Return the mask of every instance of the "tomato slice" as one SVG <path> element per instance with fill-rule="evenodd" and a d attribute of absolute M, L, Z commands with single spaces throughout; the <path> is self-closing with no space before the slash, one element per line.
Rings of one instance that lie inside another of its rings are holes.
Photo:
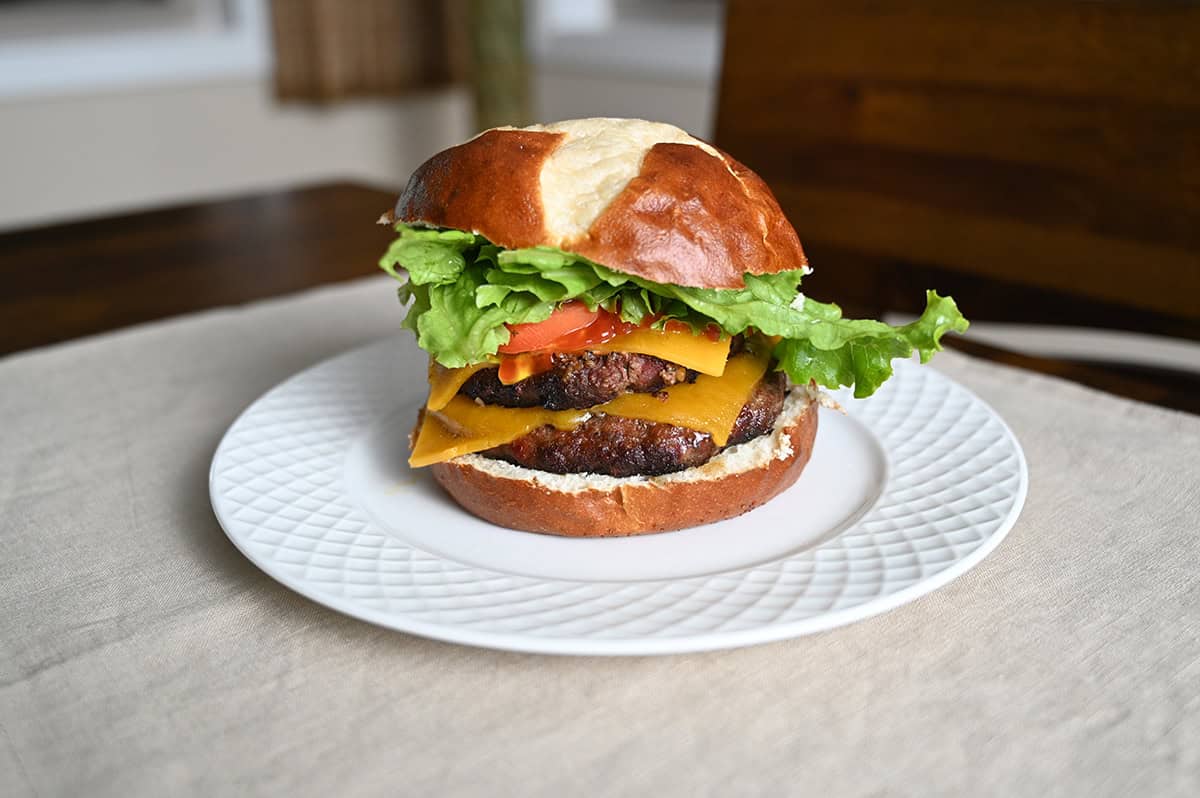
<path fill-rule="evenodd" d="M 509 342 L 499 347 L 498 352 L 502 354 L 513 354 L 535 351 L 548 348 L 557 340 L 592 325 L 600 317 L 600 309 L 589 310 L 583 302 L 575 300 L 560 305 L 545 321 L 535 323 L 508 325 L 511 336 Z"/>
<path fill-rule="evenodd" d="M 510 341 L 498 348 L 498 354 L 515 355 L 533 352 L 569 352 L 580 351 L 653 323 L 655 317 L 647 317 L 638 325 L 622 321 L 619 314 L 598 308 L 591 311 L 581 301 L 573 300 L 560 306 L 543 322 L 513 325 L 507 325 L 510 332 Z M 708 325 L 700 334 L 714 341 L 719 340 L 723 334 L 720 328 L 714 323 Z M 690 326 L 675 320 L 669 320 L 664 327 L 669 331 L 692 331 Z M 517 365 L 509 365 L 509 375 L 516 374 Z M 530 361 L 525 361 L 520 370 L 528 369 Z M 548 361 L 542 360 L 540 370 L 544 370 Z"/>
<path fill-rule="evenodd" d="M 574 352 L 588 349 L 597 344 L 603 343 L 614 338 L 619 335 L 629 333 L 638 326 L 622 321 L 618 314 L 607 311 L 601 310 L 598 318 L 591 325 L 560 337 L 553 342 L 549 348 L 557 352 Z"/>

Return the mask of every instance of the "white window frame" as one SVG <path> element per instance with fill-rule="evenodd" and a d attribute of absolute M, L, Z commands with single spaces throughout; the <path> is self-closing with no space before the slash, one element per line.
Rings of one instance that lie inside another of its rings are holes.
<path fill-rule="evenodd" d="M 712 82 L 719 74 L 723 31 L 720 19 L 680 20 L 669 16 L 628 18 L 621 16 L 617 0 L 526 0 L 526 49 L 536 65 L 587 71 Z"/>
<path fill-rule="evenodd" d="M 227 0 L 232 24 L 221 30 L 198 31 L 178 30 L 94 34 L 7 42 L 0 46 L 0 99 L 17 99 L 138 87 L 157 86 L 216 79 L 265 75 L 272 62 L 265 0 Z"/>

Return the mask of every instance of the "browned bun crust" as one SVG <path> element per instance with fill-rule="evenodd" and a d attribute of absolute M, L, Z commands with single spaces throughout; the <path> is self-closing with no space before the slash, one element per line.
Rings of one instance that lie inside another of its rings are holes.
<path fill-rule="evenodd" d="M 669 126 L 635 120 L 574 120 L 536 129 L 494 129 L 434 156 L 414 172 L 397 204 L 394 218 L 404 222 L 470 230 L 507 249 L 542 245 L 580 254 L 613 270 L 661 283 L 704 288 L 742 288 L 745 274 L 769 274 L 802 268 L 808 264 L 797 236 L 768 187 L 757 175 L 728 155 Z M 586 183 L 589 172 L 602 172 L 605 165 L 624 158 L 628 163 L 627 181 L 615 180 L 615 195 L 593 208 L 597 191 Z M 550 178 L 553 196 L 543 196 L 543 170 L 555 171 L 557 151 L 568 152 L 562 178 Z M 569 223 L 563 223 L 563 213 L 548 213 L 550 206 L 565 210 Z M 622 141 L 615 156 L 606 142 Z M 589 150 L 592 140 L 602 143 Z"/>
<path fill-rule="evenodd" d="M 573 491 L 553 489 L 536 481 L 494 475 L 458 458 L 431 466 L 435 479 L 459 504 L 474 515 L 501 526 L 519 530 L 574 537 L 626 536 L 682 529 L 738 516 L 770 500 L 795 483 L 810 458 L 817 427 L 817 403 L 810 402 L 783 420 L 774 432 L 743 446 L 782 446 L 782 457 L 772 456 L 746 469 L 709 468 L 717 461 L 690 470 L 687 480 L 606 479 L 612 488 Z"/>
<path fill-rule="evenodd" d="M 545 232 L 538 180 L 544 162 L 560 141 L 563 134 L 515 130 L 490 130 L 465 143 L 438 153 L 421 165 L 411 176 L 397 205 L 396 216 L 400 221 L 412 222 L 419 221 L 436 226 L 472 231 L 483 235 L 497 245 L 512 249 L 530 247 L 544 243 Z"/>
<path fill-rule="evenodd" d="M 573 243 L 571 250 L 610 268 L 664 284 L 710 288 L 743 288 L 745 273 L 768 274 L 804 267 L 807 261 L 798 238 L 766 184 L 750 170 L 723 152 L 717 158 L 696 146 L 660 142 L 647 151 L 639 174 L 594 222 L 586 238 Z"/>

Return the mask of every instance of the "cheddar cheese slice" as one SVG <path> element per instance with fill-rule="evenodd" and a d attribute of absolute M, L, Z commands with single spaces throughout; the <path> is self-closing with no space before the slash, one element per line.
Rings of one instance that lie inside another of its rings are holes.
<path fill-rule="evenodd" d="M 694 429 L 712 435 L 715 443 L 721 446 L 725 445 L 741 409 L 767 368 L 767 359 L 747 353 L 729 359 L 724 375 L 717 377 L 701 374 L 693 384 L 681 383 L 665 389 L 666 399 L 660 399 L 655 394 L 636 393 L 624 394 L 603 405 L 593 408 L 593 412 L 598 412 Z"/>
<path fill-rule="evenodd" d="M 495 365 L 491 362 L 484 362 L 461 368 L 448 369 L 438 364 L 431 358 L 429 368 L 430 393 L 425 407 L 430 410 L 441 410 L 453 399 L 467 379 L 480 370 Z"/>
<path fill-rule="evenodd" d="M 710 434 L 718 445 L 725 446 L 740 411 L 767 368 L 768 357 L 746 352 L 730 358 L 722 376 L 700 375 L 694 383 L 673 385 L 660 394 L 625 394 L 607 403 L 584 410 L 551 411 L 541 408 L 511 408 L 479 404 L 463 396 L 453 395 L 437 409 L 428 407 L 409 461 L 413 467 L 422 467 L 505 444 L 543 425 L 552 425 L 560 429 L 572 429 L 592 415 L 601 413 L 681 426 Z"/>
<path fill-rule="evenodd" d="M 649 355 L 673 362 L 705 375 L 720 376 L 724 371 L 730 347 L 730 337 L 714 340 L 705 335 L 695 335 L 681 325 L 661 330 L 641 328 L 588 348 L 595 352 L 630 352 Z M 446 406 L 468 379 L 481 369 L 495 366 L 499 360 L 495 359 L 461 368 L 448 369 L 431 360 L 429 370 L 430 393 L 426 408 L 439 411 Z M 511 368 L 506 376 L 502 370 L 503 384 L 511 384 L 538 372 L 538 354 L 503 356 Z"/>
<path fill-rule="evenodd" d="M 564 429 L 569 429 L 586 419 L 589 411 L 577 410 L 552 411 L 541 408 L 508 408 L 500 406 L 479 404 L 464 396 L 454 396 L 439 410 L 426 410 L 424 418 L 408 464 L 414 467 L 422 467 L 505 444 L 537 428 L 548 424 Z"/>
<path fill-rule="evenodd" d="M 724 371 L 729 352 L 731 339 L 727 336 L 714 341 L 705 335 L 695 335 L 689 329 L 682 325 L 669 329 L 639 328 L 627 334 L 617 336 L 608 341 L 588 348 L 593 352 L 630 352 L 655 356 L 707 375 L 720 376 Z"/>

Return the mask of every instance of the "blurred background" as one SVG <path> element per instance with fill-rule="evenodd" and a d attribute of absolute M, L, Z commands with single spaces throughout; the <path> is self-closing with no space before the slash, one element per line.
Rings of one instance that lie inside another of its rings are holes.
<path fill-rule="evenodd" d="M 0 309 L 13 329 L 42 325 L 39 335 L 10 336 L 1 352 L 218 303 L 248 299 L 369 272 L 383 232 L 347 233 L 374 218 L 421 160 L 485 127 L 585 116 L 632 116 L 671 122 L 730 151 L 768 180 L 798 231 L 816 271 L 804 290 L 856 313 L 902 320 L 921 308 L 926 286 L 953 294 L 974 323 L 969 339 L 1036 356 L 1102 365 L 1119 380 L 1152 376 L 1176 407 L 1200 408 L 1200 4 L 1162 1 L 812 2 L 805 0 L 353 0 L 0 0 L 0 235 Z M 100 295 L 129 258 L 181 260 L 164 241 L 150 253 L 146 230 L 186 229 L 204 253 L 186 264 L 196 300 L 124 306 L 122 297 Z M 106 285 L 50 277 L 71 246 L 106 269 Z M 277 255 L 279 279 L 254 287 L 239 259 L 248 247 Z M 327 233 L 301 242 L 297 220 L 319 219 Z M 118 229 L 143 241 L 105 249 Z M 180 205 L 187 211 L 137 214 Z"/>
<path fill-rule="evenodd" d="M 0 0 L 0 175 L 0 229 L 333 179 L 350 179 L 395 190 L 428 155 L 488 126 L 584 116 L 639 116 L 673 122 L 700 136 L 711 136 L 724 9 L 717 0 L 449 0 Z M 476 82 L 482 99 L 478 124 L 473 96 Z"/>

